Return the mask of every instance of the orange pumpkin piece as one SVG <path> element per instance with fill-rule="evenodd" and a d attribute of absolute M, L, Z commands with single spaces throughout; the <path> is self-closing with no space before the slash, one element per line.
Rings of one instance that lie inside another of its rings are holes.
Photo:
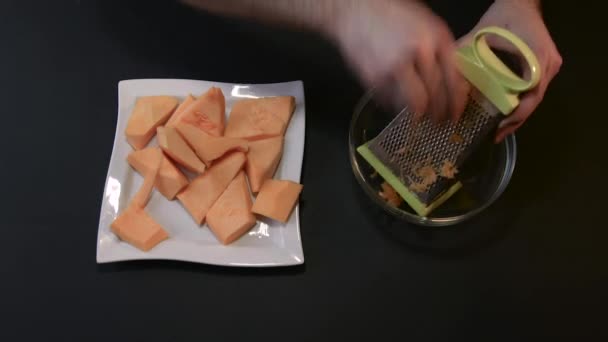
<path fill-rule="evenodd" d="M 264 182 L 252 207 L 252 212 L 281 222 L 286 223 L 295 206 L 303 186 L 301 184 L 286 180 L 279 180 L 269 179 Z"/>
<path fill-rule="evenodd" d="M 154 185 L 158 177 L 159 172 L 163 156 L 161 150 L 155 150 L 152 159 L 152 168 L 149 169 L 147 173 L 144 174 L 144 181 L 140 188 L 131 201 L 131 205 L 141 208 L 145 207 L 154 188 Z"/>
<path fill-rule="evenodd" d="M 141 150 L 131 152 L 127 158 L 128 163 L 138 172 L 143 175 L 147 174 L 154 166 L 154 157 L 157 151 L 161 153 L 162 159 L 158 176 L 156 180 L 155 186 L 159 192 L 169 200 L 173 200 L 176 194 L 184 188 L 188 184 L 188 180 L 184 174 L 173 164 L 170 159 L 166 157 L 158 147 L 148 147 Z"/>
<path fill-rule="evenodd" d="M 378 195 L 383 199 L 390 205 L 394 207 L 399 207 L 403 201 L 403 199 L 389 183 L 385 182 L 384 181 L 381 185 L 382 190 L 378 192 Z"/>
<path fill-rule="evenodd" d="M 229 244 L 238 239 L 256 224 L 256 218 L 251 211 L 252 204 L 251 197 L 244 172 L 240 171 L 227 188 L 213 205 L 207 214 L 206 220 L 209 227 L 220 242 L 225 245 Z"/>
<path fill-rule="evenodd" d="M 189 94 L 184 100 L 175 110 L 174 112 L 169 119 L 166 124 L 168 126 L 173 124 L 183 111 L 191 105 L 196 99 L 192 94 Z"/>
<path fill-rule="evenodd" d="M 170 96 L 147 96 L 143 97 L 139 97 L 129 118 L 125 132 L 128 143 L 136 150 L 144 148 L 153 137 L 156 132 L 156 128 L 164 124 L 169 118 L 178 104 L 178 100 L 174 97 Z"/>
<path fill-rule="evenodd" d="M 173 127 L 180 123 L 188 123 L 213 136 L 221 136 L 224 134 L 225 122 L 225 98 L 220 88 L 213 87 L 193 101 L 184 111 L 177 115 L 174 121 L 169 126 Z"/>
<path fill-rule="evenodd" d="M 209 210 L 242 168 L 246 160 L 245 154 L 241 152 L 233 152 L 216 161 L 206 172 L 196 178 L 183 190 L 176 196 L 198 224 L 202 224 Z"/>
<path fill-rule="evenodd" d="M 175 127 L 184 139 L 192 148 L 197 155 L 207 166 L 211 166 L 211 162 L 221 157 L 227 153 L 234 150 L 247 153 L 249 144 L 247 140 L 235 138 L 219 137 L 213 136 L 199 129 L 192 125 L 183 123 L 179 123 Z"/>
<path fill-rule="evenodd" d="M 112 231 L 122 240 L 144 251 L 148 251 L 161 242 L 169 237 L 168 233 L 143 210 L 145 209 L 134 206 L 128 206 L 125 211 L 114 220 L 111 225 Z"/>
<path fill-rule="evenodd" d="M 267 97 L 255 99 L 243 99 L 238 101 L 233 105 L 226 129 L 225 136 L 229 137 L 242 138 L 250 140 L 254 140 L 283 135 L 295 109 L 295 98 L 291 96 L 278 96 L 274 97 Z"/>
<path fill-rule="evenodd" d="M 284 138 L 280 136 L 270 138 L 250 142 L 249 147 L 249 151 L 247 155 L 246 171 L 252 193 L 258 193 L 265 180 L 272 179 L 282 156 Z"/>
<path fill-rule="evenodd" d="M 153 165 L 144 176 L 144 182 L 128 206 L 111 224 L 112 231 L 122 240 L 144 251 L 148 251 L 162 241 L 168 238 L 167 232 L 146 213 L 144 209 L 148 201 L 158 176 L 162 161 L 163 155 L 159 149 L 155 149 L 152 158 Z"/>
<path fill-rule="evenodd" d="M 203 173 L 206 168 L 205 164 L 200 161 L 196 155 L 176 130 L 172 127 L 157 127 L 157 136 L 159 144 L 162 150 L 174 160 L 185 168 L 192 172 Z"/>

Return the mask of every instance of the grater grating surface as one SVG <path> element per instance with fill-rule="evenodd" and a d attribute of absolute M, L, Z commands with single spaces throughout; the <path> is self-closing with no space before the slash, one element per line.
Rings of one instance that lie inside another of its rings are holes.
<path fill-rule="evenodd" d="M 430 204 L 457 181 L 447 173 L 451 167 L 459 169 L 466 159 L 497 126 L 502 118 L 497 109 L 479 93 L 475 91 L 469 95 L 469 100 L 466 108 L 460 120 L 456 123 L 448 122 L 439 124 L 433 123 L 427 115 L 415 122 L 413 113 L 404 110 L 394 118 L 392 122 L 375 138 L 368 145 L 370 151 L 390 169 L 412 193 L 416 195 L 420 201 L 426 205 Z"/>

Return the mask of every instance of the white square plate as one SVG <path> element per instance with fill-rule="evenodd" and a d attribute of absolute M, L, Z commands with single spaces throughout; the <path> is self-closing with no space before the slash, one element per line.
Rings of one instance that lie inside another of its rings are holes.
<path fill-rule="evenodd" d="M 132 149 L 126 140 L 124 133 L 128 119 L 137 97 L 155 95 L 172 95 L 182 99 L 189 94 L 200 95 L 212 86 L 222 88 L 226 101 L 226 115 L 228 116 L 233 105 L 239 98 L 254 98 L 268 96 L 290 95 L 296 98 L 296 109 L 286 131 L 283 156 L 274 178 L 300 182 L 305 132 L 305 105 L 302 81 L 272 84 L 236 84 L 191 80 L 165 79 L 122 80 L 118 85 L 119 95 L 118 119 L 112 154 L 101 207 L 97 246 L 97 262 L 102 263 L 140 259 L 166 259 L 229 266 L 256 267 L 297 265 L 304 262 L 299 227 L 299 204 L 294 210 L 288 222 L 284 224 L 270 220 L 259 221 L 246 235 L 228 246 L 221 245 L 205 225 L 199 227 L 177 200 L 169 201 L 155 190 L 145 210 L 169 233 L 170 237 L 146 253 L 117 238 L 110 229 L 110 224 L 124 208 L 143 182 L 143 178 L 125 161 Z M 156 145 L 156 139 L 149 144 Z"/>

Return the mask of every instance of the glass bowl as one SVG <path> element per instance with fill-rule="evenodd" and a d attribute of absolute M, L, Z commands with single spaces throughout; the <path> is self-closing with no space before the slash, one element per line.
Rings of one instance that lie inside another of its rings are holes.
<path fill-rule="evenodd" d="M 349 138 L 349 152 L 352 169 L 359 184 L 374 204 L 379 206 L 387 213 L 399 219 L 417 225 L 429 227 L 441 227 L 453 225 L 463 222 L 481 213 L 497 200 L 507 187 L 513 173 L 517 155 L 516 140 L 514 135 L 510 135 L 501 144 L 496 144 L 490 139 L 483 143 L 459 173 L 458 178 L 464 186 L 442 205 L 430 213 L 428 217 L 421 217 L 404 202 L 398 207 L 394 207 L 388 204 L 379 196 L 380 184 L 384 181 L 365 160 L 357 153 L 356 148 L 375 137 L 391 120 L 395 114 L 390 114 L 374 101 L 374 94 L 372 90 L 364 95 L 357 105 L 350 123 Z"/>

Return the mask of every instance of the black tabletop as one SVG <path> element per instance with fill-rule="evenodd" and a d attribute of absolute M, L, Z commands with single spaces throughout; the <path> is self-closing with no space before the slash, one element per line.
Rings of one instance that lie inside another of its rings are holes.
<path fill-rule="evenodd" d="M 306 341 L 328 337 L 340 340 L 375 340 L 382 336 L 411 340 L 469 340 L 510 341 L 546 337 L 605 337 L 608 261 L 606 207 L 606 74 L 600 44 L 606 40 L 590 33 L 600 31 L 600 10 L 564 1 L 546 1 L 546 18 L 564 59 L 563 69 L 535 114 L 518 133 L 519 155 L 515 174 L 506 192 L 491 208 L 472 221 L 447 230 L 429 231 L 395 221 L 373 206 L 356 183 L 349 164 L 347 138 L 350 114 L 363 92 L 333 46 L 315 36 L 213 17 L 171 2 L 76 1 L 0 2 L 2 132 L 1 195 L 0 302 L 2 341 L 35 340 L 117 341 L 122 340 L 169 341 L 281 340 Z M 303 266 L 271 269 L 243 269 L 174 262 L 155 261 L 97 265 L 95 259 L 99 211 L 115 131 L 118 81 L 139 78 L 179 78 L 258 83 L 303 80 L 306 94 L 307 124 L 301 205 L 301 229 L 306 262 Z M 464 2 L 454 9 L 445 2 L 439 12 L 447 16 L 457 32 L 465 33 L 484 9 L 473 2 Z"/>

